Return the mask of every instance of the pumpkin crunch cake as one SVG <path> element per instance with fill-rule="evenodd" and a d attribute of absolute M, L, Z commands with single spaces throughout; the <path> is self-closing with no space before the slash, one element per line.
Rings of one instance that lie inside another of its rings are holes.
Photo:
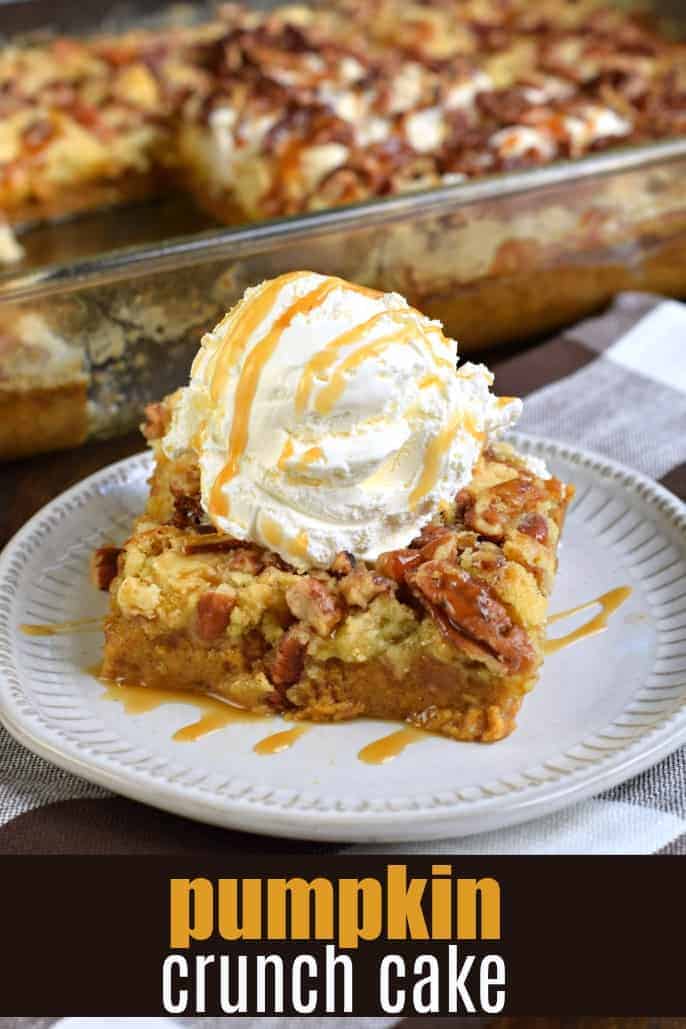
<path fill-rule="evenodd" d="M 110 594 L 103 677 L 149 687 L 190 689 L 213 694 L 245 708 L 319 722 L 366 716 L 397 719 L 462 740 L 494 741 L 511 733 L 524 694 L 533 686 L 542 661 L 547 602 L 553 584 L 562 522 L 573 490 L 496 436 L 516 420 L 522 403 L 490 394 L 491 374 L 481 365 L 456 365 L 456 344 L 396 294 L 382 294 L 313 273 L 299 271 L 253 288 L 215 330 L 204 337 L 188 386 L 148 409 L 144 432 L 155 452 L 155 468 L 146 509 L 123 547 L 101 547 L 92 558 L 93 580 Z"/>

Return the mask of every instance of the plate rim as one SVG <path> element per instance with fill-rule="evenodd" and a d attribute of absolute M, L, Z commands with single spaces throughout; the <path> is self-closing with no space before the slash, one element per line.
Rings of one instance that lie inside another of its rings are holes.
<path fill-rule="evenodd" d="M 55 743 L 55 729 L 36 711 L 30 720 L 16 709 L 10 694 L 13 636 L 9 619 L 15 592 L 6 580 L 17 556 L 38 533 L 37 546 L 65 516 L 56 509 L 96 490 L 102 481 L 127 480 L 135 466 L 148 467 L 152 452 L 143 450 L 99 470 L 64 491 L 39 510 L 15 533 L 0 554 L 0 581 L 6 588 L 0 596 L 0 720 L 20 744 L 61 768 L 125 797 L 202 822 L 249 832 L 296 839 L 342 842 L 387 842 L 459 837 L 515 824 L 548 814 L 599 793 L 651 767 L 686 741 L 686 701 L 663 721 L 621 748 L 594 762 L 591 768 L 573 770 L 509 794 L 467 800 L 456 796 L 452 802 L 424 806 L 418 796 L 413 805 L 393 809 L 392 801 L 362 810 L 288 806 L 249 797 L 201 790 L 192 785 L 172 783 L 145 770 L 142 774 L 72 740 Z M 633 506 L 648 507 L 681 556 L 686 559 L 686 504 L 660 484 L 614 460 L 576 446 L 538 435 L 516 432 L 509 437 L 530 452 L 584 467 L 630 496 Z M 17 689 L 22 690 L 19 676 L 15 673 Z"/>

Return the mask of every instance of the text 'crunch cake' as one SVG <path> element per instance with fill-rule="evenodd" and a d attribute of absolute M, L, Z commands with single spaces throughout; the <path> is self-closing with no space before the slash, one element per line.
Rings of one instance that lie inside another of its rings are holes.
<path fill-rule="evenodd" d="M 365 716 L 402 720 L 458 739 L 492 741 L 511 733 L 523 695 L 532 687 L 541 664 L 548 597 L 553 584 L 561 526 L 573 489 L 550 475 L 542 463 L 521 455 L 497 437 L 519 417 L 521 401 L 491 394 L 492 376 L 484 366 L 457 363 L 457 344 L 397 294 L 384 294 L 312 272 L 294 272 L 254 287 L 201 343 L 188 386 L 148 409 L 146 432 L 157 459 L 147 506 L 123 548 L 103 547 L 93 557 L 94 579 L 111 594 L 103 668 L 104 678 L 151 687 L 189 689 L 214 694 L 242 707 L 316 722 Z"/>

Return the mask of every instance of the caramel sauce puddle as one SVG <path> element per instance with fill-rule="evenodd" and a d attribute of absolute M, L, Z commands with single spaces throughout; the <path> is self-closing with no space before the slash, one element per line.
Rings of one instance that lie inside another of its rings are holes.
<path fill-rule="evenodd" d="M 214 697 L 183 690 L 159 689 L 108 680 L 99 674 L 99 669 L 88 669 L 105 688 L 104 698 L 121 703 L 125 713 L 134 715 L 146 713 L 168 703 L 180 703 L 192 705 L 201 713 L 201 717 L 176 731 L 172 738 L 180 743 L 193 741 L 230 724 L 261 721 L 269 716 L 263 715 L 248 711 Z"/>
<path fill-rule="evenodd" d="M 586 610 L 596 605 L 600 605 L 600 611 L 589 621 L 560 637 L 547 639 L 544 644 L 544 651 L 546 655 L 557 652 L 581 640 L 595 635 L 606 630 L 610 616 L 628 599 L 632 592 L 632 587 L 622 586 L 609 591 L 595 598 L 570 609 L 550 615 L 546 623 L 549 625 Z"/>

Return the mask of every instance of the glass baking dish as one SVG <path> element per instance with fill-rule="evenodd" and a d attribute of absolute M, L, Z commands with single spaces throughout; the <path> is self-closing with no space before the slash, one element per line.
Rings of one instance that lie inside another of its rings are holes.
<path fill-rule="evenodd" d="M 66 446 L 127 430 L 141 419 L 142 406 L 183 383 L 202 333 L 214 324 L 250 284 L 294 268 L 308 268 L 405 295 L 412 304 L 442 321 L 464 354 L 488 345 L 535 336 L 571 322 L 602 306 L 620 289 L 637 289 L 686 296 L 686 138 L 588 156 L 579 160 L 253 225 L 188 231 L 207 224 L 171 200 L 90 216 L 52 231 L 28 248 L 34 257 L 28 266 L 0 277 L 0 458 Z M 3 338 L 14 337 L 13 361 L 3 363 Z M 112 242 L 129 238 L 138 245 L 112 249 Z M 40 263 L 47 249 L 52 263 Z"/>

